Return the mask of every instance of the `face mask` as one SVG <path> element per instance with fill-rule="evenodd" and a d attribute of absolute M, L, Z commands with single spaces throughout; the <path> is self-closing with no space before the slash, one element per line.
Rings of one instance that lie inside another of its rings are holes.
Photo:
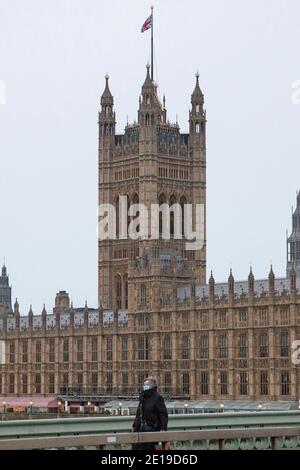
<path fill-rule="evenodd" d="M 143 385 L 143 391 L 147 391 L 151 389 L 151 386 L 149 385 Z"/>

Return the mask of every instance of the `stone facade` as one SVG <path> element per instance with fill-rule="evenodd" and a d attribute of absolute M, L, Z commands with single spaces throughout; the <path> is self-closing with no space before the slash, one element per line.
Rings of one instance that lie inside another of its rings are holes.
<path fill-rule="evenodd" d="M 185 251 L 185 240 L 139 239 L 132 241 L 122 238 L 117 230 L 117 240 L 99 240 L 99 309 L 73 308 L 65 291 L 57 294 L 53 313 L 49 314 L 43 309 L 41 315 L 34 315 L 31 308 L 27 316 L 21 316 L 17 301 L 13 310 L 2 307 L 0 318 L 0 336 L 2 355 L 0 359 L 0 395 L 58 394 L 64 386 L 88 390 L 90 396 L 109 395 L 122 396 L 137 392 L 144 377 L 149 374 L 157 376 L 161 390 L 175 397 L 217 399 L 296 400 L 300 395 L 299 365 L 292 363 L 293 342 L 300 338 L 300 282 L 297 276 L 297 240 L 299 223 L 300 195 L 293 220 L 293 233 L 289 240 L 287 278 L 276 279 L 272 268 L 267 279 L 255 280 L 251 269 L 247 281 L 236 282 L 231 272 L 226 283 L 216 284 L 212 275 L 206 283 L 206 242 L 199 252 Z M 120 196 L 126 196 L 129 205 L 139 202 L 148 207 L 154 203 L 206 204 L 206 151 L 205 147 L 206 117 L 203 107 L 204 101 L 197 76 L 195 89 L 192 95 L 188 134 L 181 133 L 178 125 L 168 123 L 164 98 L 160 104 L 155 83 L 151 81 L 148 68 L 139 103 L 138 122 L 126 126 L 125 134 L 117 135 L 113 96 L 110 91 L 107 76 L 99 116 L 99 204 L 110 203 L 118 210 Z"/>

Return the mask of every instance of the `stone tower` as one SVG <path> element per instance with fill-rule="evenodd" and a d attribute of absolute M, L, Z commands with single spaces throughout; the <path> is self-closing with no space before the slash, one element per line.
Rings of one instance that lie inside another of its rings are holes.
<path fill-rule="evenodd" d="M 0 277 L 0 305 L 2 305 L 7 313 L 12 311 L 11 292 L 11 288 L 9 285 L 9 278 L 7 274 L 7 270 L 5 266 L 5 264 L 2 268 L 2 274 Z"/>
<path fill-rule="evenodd" d="M 297 194 L 297 205 L 292 217 L 292 233 L 287 240 L 287 277 L 289 277 L 293 265 L 296 272 L 297 277 L 300 278 L 300 190 Z"/>
<path fill-rule="evenodd" d="M 117 310 L 128 308 L 131 313 L 137 310 L 139 305 L 146 305 L 150 308 L 156 308 L 162 303 L 174 298 L 176 286 L 195 280 L 203 285 L 206 281 L 205 210 L 204 211 L 204 245 L 198 250 L 186 250 L 186 244 L 184 215 L 179 223 L 173 204 L 182 209 L 189 203 L 195 231 L 195 205 L 200 204 L 206 209 L 206 116 L 203 108 L 204 98 L 199 85 L 199 74 L 196 75 L 196 84 L 191 99 L 191 109 L 189 115 L 189 133 L 181 133 L 178 123 L 173 124 L 168 121 L 164 98 L 162 104 L 158 96 L 156 83 L 150 79 L 149 64 L 139 100 L 138 121 L 127 125 L 123 135 L 116 134 L 116 120 L 113 107 L 114 101 L 109 88 L 107 75 L 105 89 L 101 99 L 101 108 L 99 114 L 99 204 L 113 204 L 116 214 L 116 239 L 99 240 L 99 305 Z M 120 215 L 124 202 L 133 212 L 126 215 L 125 228 L 134 225 L 134 218 L 139 215 L 139 222 L 134 239 L 127 237 L 124 233 Z M 157 218 L 157 236 L 150 235 L 151 219 L 151 208 L 164 203 L 170 212 L 160 212 Z M 163 237 L 162 232 L 165 223 L 170 232 L 170 237 Z M 176 236 L 178 230 L 183 234 L 181 239 Z M 135 204 L 140 204 L 139 210 L 135 210 Z"/>

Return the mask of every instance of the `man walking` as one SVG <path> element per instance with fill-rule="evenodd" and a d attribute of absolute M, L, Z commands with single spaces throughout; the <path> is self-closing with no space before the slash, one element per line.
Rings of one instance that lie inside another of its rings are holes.
<path fill-rule="evenodd" d="M 153 377 L 149 377 L 144 380 L 135 419 L 133 425 L 133 432 L 151 432 L 166 431 L 168 423 L 168 415 L 166 406 L 163 397 L 157 392 L 157 380 Z M 141 444 L 134 444 L 132 448 L 135 450 L 155 450 L 155 443 L 145 443 Z"/>

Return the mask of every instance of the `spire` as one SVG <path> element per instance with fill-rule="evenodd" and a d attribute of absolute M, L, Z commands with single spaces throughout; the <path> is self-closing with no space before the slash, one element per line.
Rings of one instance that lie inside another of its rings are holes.
<path fill-rule="evenodd" d="M 269 274 L 269 291 L 272 295 L 274 293 L 275 289 L 275 276 L 273 270 L 272 263 L 271 266 Z"/>
<path fill-rule="evenodd" d="M 6 270 L 5 261 L 2 268 L 2 277 L 7 277 L 7 268 Z"/>
<path fill-rule="evenodd" d="M 43 306 L 42 315 L 47 315 L 47 313 L 46 308 L 44 303 Z"/>
<path fill-rule="evenodd" d="M 213 278 L 213 273 L 211 270 L 211 275 L 209 281 L 209 295 L 212 300 L 214 299 L 215 283 L 214 276 Z"/>
<path fill-rule="evenodd" d="M 192 103 L 203 103 L 203 94 L 200 88 L 199 81 L 199 76 L 198 70 L 195 76 L 196 78 L 196 83 L 195 88 L 192 94 Z"/>
<path fill-rule="evenodd" d="M 15 314 L 19 314 L 19 305 L 17 297 L 14 305 L 14 312 Z"/>
<path fill-rule="evenodd" d="M 228 291 L 230 295 L 233 295 L 234 293 L 234 278 L 232 273 L 232 269 L 230 269 L 230 274 L 228 280 Z"/>
<path fill-rule="evenodd" d="M 34 316 L 33 315 L 32 305 L 30 305 L 30 309 L 28 315 L 30 317 Z"/>
<path fill-rule="evenodd" d="M 248 278 L 248 285 L 249 293 L 254 293 L 254 276 L 252 270 L 252 266 L 250 266 L 250 272 Z"/>
<path fill-rule="evenodd" d="M 146 66 L 147 71 L 146 78 L 143 85 L 142 89 L 149 88 L 149 87 L 153 88 L 153 81 L 151 80 L 150 73 L 150 65 L 148 62 Z"/>
<path fill-rule="evenodd" d="M 109 85 L 109 76 L 107 73 L 105 76 L 106 83 L 104 91 L 101 98 L 101 104 L 103 105 L 107 104 L 105 105 L 113 104 L 113 97 L 110 90 Z"/>

